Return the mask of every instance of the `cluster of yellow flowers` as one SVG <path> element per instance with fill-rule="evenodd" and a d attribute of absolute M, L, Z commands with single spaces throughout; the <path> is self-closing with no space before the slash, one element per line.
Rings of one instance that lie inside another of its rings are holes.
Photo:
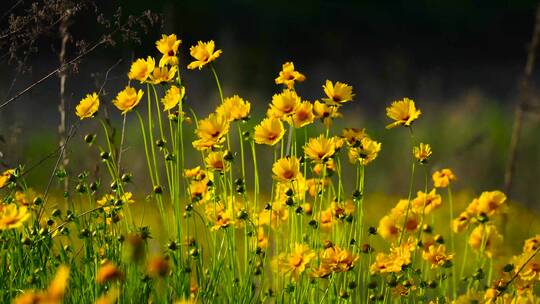
<path fill-rule="evenodd" d="M 461 232 L 473 225 L 475 226 L 472 230 L 469 239 L 470 246 L 475 250 L 482 252 L 491 258 L 494 250 L 502 243 L 503 236 L 497 230 L 490 218 L 504 211 L 506 199 L 506 195 L 500 191 L 487 191 L 480 194 L 480 197 L 474 199 L 465 210 L 453 222 L 453 229 L 456 233 Z"/>
<path fill-rule="evenodd" d="M 273 288 L 286 282 L 301 289 L 306 277 L 312 286 L 330 277 L 329 287 L 336 280 L 334 287 L 353 290 L 358 283 L 373 284 L 399 277 L 399 281 L 387 285 L 381 292 L 406 296 L 420 287 L 436 271 L 441 285 L 451 273 L 455 302 L 479 298 L 494 301 L 499 297 L 510 300 L 510 295 L 501 295 L 510 282 L 515 282 L 519 299 L 525 302 L 534 297 L 534 283 L 540 279 L 540 235 L 527 240 L 521 254 L 512 258 L 501 279 L 484 293 L 470 292 L 457 298 L 459 287 L 456 282 L 454 234 L 467 231 L 467 243 L 477 255 L 478 265 L 484 267 L 483 258 L 492 259 L 502 239 L 492 218 L 505 211 L 506 195 L 499 191 L 486 191 L 472 201 L 466 209 L 454 220 L 450 185 L 457 179 L 451 169 L 446 168 L 432 173 L 432 185 L 428 185 L 428 162 L 433 153 L 430 144 L 415 141 L 412 125 L 422 114 L 412 99 L 404 98 L 393 102 L 386 110 L 390 122 L 388 129 L 401 126 L 410 130 L 413 147 L 408 153 L 412 161 L 411 185 L 408 197 L 397 201 L 396 205 L 379 220 L 377 228 L 364 228 L 364 169 L 380 155 L 382 144 L 371 137 L 365 129 L 347 127 L 331 135 L 333 121 L 341 116 L 342 107 L 354 99 L 353 87 L 343 82 L 325 80 L 319 100 L 304 100 L 295 87 L 306 80 L 306 76 L 296 69 L 293 62 L 285 62 L 274 83 L 282 87 L 272 96 L 264 117 L 249 131 L 243 122 L 250 120 L 252 104 L 237 94 L 225 98 L 213 63 L 222 54 L 213 41 L 199 42 L 188 50 L 194 59 L 186 67 L 191 70 L 210 68 L 215 77 L 220 96 L 220 104 L 204 118 L 182 112 L 186 90 L 181 79 L 179 52 L 181 41 L 172 34 L 163 36 L 155 43 L 161 58 L 139 58 L 132 63 L 128 73 L 128 85 L 111 101 L 124 117 L 134 111 L 140 122 L 153 193 L 148 196 L 156 199 L 165 228 L 169 232 L 170 217 L 163 205 L 163 193 L 170 193 L 177 235 L 168 235 L 177 240 L 194 238 L 191 227 L 198 228 L 195 218 L 205 225 L 206 244 L 188 241 L 188 257 L 176 252 L 179 244 L 175 242 L 167 255 L 157 255 L 146 259 L 145 278 L 173 277 L 171 264 L 185 266 L 187 282 L 195 278 L 204 283 L 207 274 L 229 269 L 233 276 L 242 276 L 241 266 L 245 266 L 246 282 L 264 271 L 267 255 L 272 270 L 278 273 L 277 280 L 267 285 Z M 101 157 L 111 175 L 111 190 L 104 194 L 90 193 L 89 199 L 97 211 L 100 229 L 116 237 L 119 227 L 115 225 L 124 218 L 128 230 L 138 229 L 132 220 L 129 206 L 135 202 L 134 194 L 123 189 L 131 178 L 121 172 L 120 159 L 108 141 L 108 151 L 99 146 Z M 12 190 L 13 198 L 0 205 L 0 231 L 19 228 L 30 218 L 36 194 L 30 188 L 17 186 L 18 170 L 10 169 L 0 174 L 0 187 Z M 121 291 L 109 283 L 128 281 L 129 269 L 109 255 L 110 246 L 101 244 L 96 253 L 101 262 L 95 273 L 95 283 L 101 287 L 97 303 L 115 303 Z M 15 303 L 56 303 L 61 301 L 67 286 L 69 269 L 61 265 L 48 290 L 23 293 Z M 452 232 L 449 249 L 441 234 L 433 234 L 436 210 L 443 206 L 443 197 L 438 193 L 447 187 L 451 224 L 445 233 Z M 256 149 L 272 149 L 271 179 L 262 179 L 272 185 L 268 197 L 260 193 Z M 202 156 L 198 166 L 185 166 L 183 129 L 191 120 L 195 121 L 192 147 Z M 100 92 L 85 95 L 76 107 L 75 113 L 81 120 L 97 116 L 100 105 Z M 352 197 L 346 195 L 341 159 L 348 160 L 358 170 Z M 121 246 L 134 247 L 128 254 L 133 261 L 140 262 L 145 254 L 144 240 L 128 235 Z M 413 192 L 415 165 L 425 166 L 426 184 L 423 191 Z M 145 92 L 136 85 L 146 85 L 149 104 L 147 130 L 137 108 Z M 253 160 L 253 180 L 246 174 L 244 148 L 247 141 Z M 388 249 L 374 253 L 370 243 L 374 234 L 388 242 Z M 242 171 L 234 167 L 236 156 L 233 138 L 235 127 L 238 131 Z M 307 127 L 319 123 L 324 133 L 308 137 Z M 214 256 L 200 254 L 198 246 L 210 246 L 212 242 Z M 169 119 L 169 134 L 163 131 L 162 114 Z M 157 84 L 167 84 L 160 98 L 156 89 Z M 156 154 L 158 148 L 164 162 L 158 165 Z M 244 234 L 243 245 L 236 245 L 239 234 Z M 199 288 L 193 283 L 189 293 L 195 295 Z M 299 129 L 306 130 L 304 140 L 298 138 Z M 160 184 L 160 178 L 166 174 L 167 185 Z M 377 291 L 359 291 L 373 297 Z M 192 273 L 189 265 L 196 265 L 198 273 Z M 419 269 L 413 269 L 419 259 L 422 264 Z M 205 265 L 206 258 L 217 267 Z M 247 192 L 247 185 L 253 186 L 253 193 Z M 350 274 L 351 270 L 360 268 L 358 274 Z M 152 97 L 158 110 L 153 112 Z M 160 137 L 154 138 L 158 128 Z M 158 125 L 152 120 L 157 115 Z"/>

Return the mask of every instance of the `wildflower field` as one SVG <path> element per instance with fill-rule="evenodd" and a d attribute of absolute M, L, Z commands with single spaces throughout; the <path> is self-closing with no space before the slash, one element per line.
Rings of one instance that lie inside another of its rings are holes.
<path fill-rule="evenodd" d="M 436 146 L 417 133 L 414 125 L 432 114 L 423 108 L 423 102 L 406 97 L 387 103 L 386 110 L 374 120 L 407 143 L 398 148 L 377 138 L 361 121 L 346 118 L 354 114 L 346 108 L 357 101 L 355 89 L 345 81 L 330 79 L 321 84 L 317 100 L 305 100 L 302 85 L 311 80 L 292 61 L 265 73 L 275 73 L 275 92 L 265 109 L 243 97 L 241 92 L 225 94 L 219 68 L 224 50 L 211 39 L 186 48 L 174 33 L 156 37 L 154 52 L 134 61 L 124 75 L 125 87 L 117 87 L 114 98 L 104 97 L 101 91 L 84 92 L 73 113 L 78 128 L 96 131 L 67 138 L 85 144 L 78 157 L 99 160 L 79 173 L 59 166 L 65 144 L 59 148 L 60 156 L 46 185 L 28 182 L 29 164 L 24 163 L 2 171 L 0 177 L 0 303 L 538 303 L 540 272 L 540 231 L 537 214 L 508 199 L 501 189 L 475 189 L 454 187 L 461 178 L 458 171 L 448 166 L 432 166 L 432 158 L 443 164 Z M 394 188 L 391 193 L 370 193 L 371 168 L 387 145 L 396 149 L 403 158 L 387 165 L 392 171 L 378 173 L 389 180 L 397 175 L 406 177 L 406 188 Z M 212 113 L 197 113 L 190 102 L 190 87 L 183 82 L 186 73 L 201 73 L 214 81 L 217 92 Z M 105 103 L 113 104 L 112 123 L 101 111 Z M 139 148 L 124 156 L 126 145 Z M 144 166 L 144 172 L 133 174 L 136 165 Z M 113 129 L 121 131 L 117 137 L 111 136 Z M 61 191 L 69 180 L 69 191 Z M 342 128 L 342 121 L 354 124 Z"/>

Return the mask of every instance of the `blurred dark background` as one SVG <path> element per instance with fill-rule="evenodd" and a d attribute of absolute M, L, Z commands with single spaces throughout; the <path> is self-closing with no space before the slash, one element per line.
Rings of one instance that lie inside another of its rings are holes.
<path fill-rule="evenodd" d="M 261 117 L 272 95 L 278 91 L 274 80 L 284 61 L 294 61 L 296 67 L 308 77 L 297 89 L 304 99 L 313 100 L 322 96 L 321 86 L 326 79 L 345 82 L 353 86 L 357 97 L 344 108 L 345 117 L 337 126 L 366 127 L 371 135 L 383 142 L 383 150 L 378 160 L 369 168 L 368 186 L 372 191 L 406 195 L 408 173 L 408 135 L 402 130 L 386 130 L 385 108 L 391 101 L 407 96 L 414 99 L 423 112 L 416 131 L 420 140 L 433 144 L 434 154 L 432 168 L 453 167 L 460 178 L 458 187 L 480 191 L 502 188 L 504 171 L 509 147 L 514 107 L 519 97 L 519 89 L 534 24 L 536 1 L 235 1 L 95 1 L 99 10 L 110 16 L 121 6 L 125 14 L 138 14 L 147 9 L 162 15 L 162 28 L 154 27 L 144 34 L 141 43 L 117 41 L 116 45 L 100 49 L 82 59 L 77 71 L 69 73 L 66 86 L 68 126 L 76 122 L 74 107 L 85 94 L 97 90 L 103 81 L 105 72 L 119 60 L 124 60 L 110 72 L 102 100 L 107 105 L 127 82 L 126 74 L 132 59 L 149 55 L 156 56 L 155 43 L 162 33 L 176 33 L 183 42 L 181 48 L 182 73 L 188 88 L 188 103 L 203 117 L 218 104 L 218 96 L 209 70 L 187 71 L 185 67 L 189 61 L 189 47 L 199 40 L 214 40 L 223 53 L 217 62 L 216 67 L 223 83 L 225 95 L 239 94 L 254 103 L 254 121 Z M 23 96 L 0 110 L 0 132 L 5 140 L 0 146 L 5 164 L 34 163 L 57 146 L 58 104 L 58 78 L 52 77 Z M 540 177 L 540 115 L 526 112 L 519 151 L 512 197 L 528 206 L 537 207 L 540 191 L 536 186 Z M 59 39 L 53 34 L 38 41 L 39 51 L 28 60 L 31 71 L 18 75 L 5 56 L 1 58 L 0 97 L 11 96 L 58 66 L 57 54 Z M 106 31 L 96 24 L 96 13 L 90 10 L 74 17 L 69 29 L 74 41 L 80 39 L 93 41 Z M 97 131 L 99 126 L 86 123 L 77 136 L 70 155 L 78 171 L 90 166 L 95 159 L 82 152 L 75 153 L 85 131 Z M 21 13 L 30 3 L 10 0 L 2 9 L 15 8 L 5 14 L 0 12 L 2 27 L 7 26 L 10 13 Z M 50 171 L 45 169 L 33 175 L 36 181 L 45 179 Z M 128 131 L 135 138 L 139 138 L 134 118 Z M 67 49 L 70 59 L 77 54 L 76 46 Z M 145 170 L 140 154 L 141 164 L 135 162 L 133 170 Z M 533 88 L 539 78 L 536 71 L 532 79 Z M 114 121 L 119 127 L 120 117 L 115 112 Z M 18 80 L 9 88 L 16 74 Z"/>

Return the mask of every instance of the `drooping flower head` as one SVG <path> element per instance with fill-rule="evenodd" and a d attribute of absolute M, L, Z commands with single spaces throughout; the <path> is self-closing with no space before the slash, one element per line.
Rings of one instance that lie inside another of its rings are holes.
<path fill-rule="evenodd" d="M 87 94 L 85 98 L 82 99 L 76 107 L 76 114 L 81 120 L 86 118 L 90 118 L 93 117 L 98 110 L 100 102 L 98 95 L 95 92 L 91 94 Z"/>
<path fill-rule="evenodd" d="M 170 65 L 174 66 L 178 65 L 178 60 L 177 53 L 180 43 L 181 45 L 181 39 L 180 41 L 174 33 L 170 35 L 162 35 L 162 38 L 156 42 L 156 46 L 159 52 L 163 55 L 159 62 L 159 66 L 162 67 L 166 65 Z"/>
<path fill-rule="evenodd" d="M 411 126 L 412 122 L 418 118 L 421 114 L 420 110 L 416 108 L 414 101 L 408 98 L 403 99 L 398 101 L 394 101 L 391 106 L 386 108 L 387 116 L 395 121 L 389 125 L 385 128 L 393 128 L 402 125 L 407 126 Z"/>
<path fill-rule="evenodd" d="M 280 84 L 281 84 L 285 85 L 288 89 L 292 89 L 294 86 L 295 82 L 303 82 L 306 78 L 303 74 L 295 70 L 295 68 L 293 62 L 287 62 L 283 64 L 282 69 L 279 73 L 279 76 L 275 79 L 275 83 L 279 85 Z"/>
<path fill-rule="evenodd" d="M 248 101 L 243 99 L 237 95 L 232 96 L 234 97 L 225 98 L 223 102 L 216 110 L 217 113 L 227 118 L 230 122 L 244 119 L 248 118 L 250 112 L 251 106 Z"/>
<path fill-rule="evenodd" d="M 352 92 L 353 87 L 343 83 L 339 82 L 339 81 L 334 84 L 329 80 L 326 80 L 326 82 L 323 86 L 324 91 L 327 97 L 321 99 L 325 102 L 330 105 L 341 105 L 346 102 L 351 101 L 354 96 Z"/>
<path fill-rule="evenodd" d="M 124 90 L 120 91 L 113 102 L 114 105 L 124 114 L 130 111 L 136 106 L 137 106 L 143 96 L 143 92 L 140 88 L 137 92 L 133 87 L 127 86 Z"/>
<path fill-rule="evenodd" d="M 185 86 L 180 88 L 174 85 L 172 85 L 167 91 L 165 96 L 162 98 L 161 103 L 162 101 L 164 107 L 164 111 L 168 111 L 176 107 L 183 98 L 185 94 Z"/>
<path fill-rule="evenodd" d="M 132 63 L 130 70 L 127 77 L 131 80 L 138 80 L 142 83 L 146 81 L 151 75 L 154 69 L 155 65 L 155 61 L 152 57 L 148 56 L 146 60 L 141 58 Z"/>
<path fill-rule="evenodd" d="M 281 140 L 285 132 L 283 124 L 279 119 L 275 118 L 265 118 L 260 124 L 255 127 L 254 134 L 254 139 L 257 144 L 264 144 L 272 146 Z"/>
<path fill-rule="evenodd" d="M 187 68 L 190 69 L 194 69 L 198 68 L 199 70 L 207 64 L 217 59 L 221 54 L 222 50 L 215 51 L 215 44 L 213 40 L 206 42 L 199 41 L 197 45 L 190 48 L 190 53 L 192 57 L 196 59 L 196 60 L 190 63 Z"/>

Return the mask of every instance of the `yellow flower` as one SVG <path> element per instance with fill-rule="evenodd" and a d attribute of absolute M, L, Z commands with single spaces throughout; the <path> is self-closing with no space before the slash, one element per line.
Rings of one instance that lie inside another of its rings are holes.
<path fill-rule="evenodd" d="M 159 62 L 159 66 L 162 67 L 168 64 L 174 66 L 178 65 L 178 60 L 177 53 L 180 43 L 181 45 L 181 40 L 177 39 L 175 33 L 170 35 L 162 35 L 162 38 L 156 42 L 156 46 L 159 52 L 163 55 Z"/>
<path fill-rule="evenodd" d="M 466 212 L 462 212 L 458 218 L 454 219 L 452 223 L 452 227 L 453 231 L 457 233 L 461 232 L 467 228 L 470 223 L 471 219 L 470 213 Z"/>
<path fill-rule="evenodd" d="M 391 214 L 390 215 L 386 215 L 379 220 L 379 225 L 377 229 L 378 234 L 385 240 L 394 240 L 398 238 L 400 234 L 402 226 L 398 223 L 399 218 Z"/>
<path fill-rule="evenodd" d="M 300 169 L 300 164 L 299 160 L 294 156 L 290 156 L 292 157 L 282 158 L 276 161 L 273 165 L 272 170 L 274 179 L 281 182 L 288 182 L 296 179 L 300 174 L 301 176 Z"/>
<path fill-rule="evenodd" d="M 300 128 L 312 123 L 313 123 L 315 117 L 313 113 L 313 105 L 308 101 L 304 101 L 300 103 L 292 117 L 293 126 L 296 128 Z"/>
<path fill-rule="evenodd" d="M 344 128 L 346 129 L 343 129 L 341 137 L 346 140 L 346 141 L 349 145 L 353 146 L 356 144 L 360 144 L 362 139 L 367 136 L 365 129 L 348 128 Z"/>
<path fill-rule="evenodd" d="M 338 118 L 342 116 L 338 111 L 338 107 L 336 106 L 327 105 L 326 103 L 322 103 L 317 100 L 314 103 L 314 108 L 313 106 L 314 113 L 316 118 L 321 119 L 321 120 L 326 128 L 330 127 L 334 119 Z"/>
<path fill-rule="evenodd" d="M 15 169 L 7 169 L 9 170 L 5 170 L 0 176 L 0 189 L 4 188 L 10 182 L 13 177 L 15 173 Z"/>
<path fill-rule="evenodd" d="M 268 247 L 268 237 L 265 233 L 265 231 L 263 227 L 259 227 L 258 229 L 257 238 L 257 247 L 264 249 Z"/>
<path fill-rule="evenodd" d="M 249 101 L 243 99 L 237 95 L 233 95 L 235 96 L 229 98 L 225 98 L 223 102 L 216 110 L 217 113 L 227 118 L 230 122 L 234 121 L 248 118 L 251 109 Z"/>
<path fill-rule="evenodd" d="M 304 151 L 307 157 L 316 162 L 324 162 L 334 155 L 336 151 L 336 140 L 334 137 L 328 138 L 321 134 L 321 135 L 315 138 L 310 138 L 308 142 L 304 147 Z"/>
<path fill-rule="evenodd" d="M 286 275 L 291 275 L 293 280 L 297 280 L 304 271 L 308 268 L 310 263 L 317 255 L 305 244 L 295 243 L 291 253 L 287 254 L 281 253 L 273 262 L 274 269 Z"/>
<path fill-rule="evenodd" d="M 61 303 L 64 297 L 65 292 L 67 288 L 69 276 L 69 268 L 64 265 L 60 265 L 58 268 L 55 276 L 51 282 L 47 290 L 39 291 L 38 292 L 28 291 L 16 297 L 13 301 L 14 304 L 31 304 L 35 303 L 44 304 L 48 304 Z"/>
<path fill-rule="evenodd" d="M 366 136 L 360 140 L 360 144 L 356 147 L 350 147 L 348 153 L 349 161 L 352 163 L 360 162 L 361 165 L 366 165 L 375 160 L 381 150 L 382 144 L 373 140 Z"/>
<path fill-rule="evenodd" d="M 0 230 L 14 229 L 15 228 L 21 227 L 24 222 L 30 218 L 30 212 L 26 206 L 22 206 L 18 207 L 17 205 L 13 204 L 6 205 L 0 206 Z"/>
<path fill-rule="evenodd" d="M 376 257 L 376 261 L 371 265 L 370 270 L 373 273 L 397 273 L 402 271 L 403 267 L 408 265 L 412 262 L 411 258 L 412 254 L 416 247 L 416 242 L 413 238 L 409 238 L 409 240 L 402 242 L 399 247 L 392 247 L 389 254 L 383 253 L 379 253 Z"/>
<path fill-rule="evenodd" d="M 216 231 L 221 229 L 225 229 L 236 224 L 235 218 L 233 214 L 234 210 L 231 205 L 226 208 L 223 204 L 219 203 L 213 204 L 207 204 L 206 207 L 205 212 L 208 219 L 213 224 L 210 230 L 212 231 Z"/>
<path fill-rule="evenodd" d="M 447 262 L 452 260 L 453 256 L 453 254 L 447 254 L 445 245 L 431 245 L 426 249 L 428 250 L 424 250 L 422 255 L 424 260 L 425 260 L 431 263 L 431 268 L 437 268 L 437 267 L 445 265 Z"/>
<path fill-rule="evenodd" d="M 146 271 L 150 277 L 157 278 L 162 278 L 168 276 L 171 270 L 171 267 L 168 258 L 166 258 L 162 256 L 155 256 L 151 258 L 150 258 L 147 263 Z"/>
<path fill-rule="evenodd" d="M 173 85 L 167 90 L 165 97 L 160 101 L 163 103 L 164 107 L 164 111 L 168 111 L 172 109 L 178 105 L 184 97 L 185 93 L 185 87 L 178 88 L 177 86 Z"/>
<path fill-rule="evenodd" d="M 81 120 L 87 118 L 93 117 L 94 115 L 98 110 L 100 102 L 99 98 L 96 92 L 91 94 L 87 94 L 85 98 L 82 99 L 76 107 L 76 114 Z"/>
<path fill-rule="evenodd" d="M 288 87 L 286 88 L 292 89 L 294 86 L 295 82 L 303 82 L 306 78 L 304 75 L 299 72 L 295 70 L 294 65 L 292 62 L 285 62 L 282 67 L 282 71 L 279 72 L 279 76 L 275 79 L 275 83 L 279 85 L 279 84 L 283 84 Z"/>
<path fill-rule="evenodd" d="M 446 168 L 439 171 L 437 171 L 433 173 L 432 178 L 434 183 L 434 187 L 439 188 L 446 188 L 450 183 L 456 179 L 456 177 L 453 172 L 449 169 Z"/>
<path fill-rule="evenodd" d="M 193 142 L 194 147 L 199 150 L 204 150 L 208 149 L 213 148 L 220 145 L 225 140 L 224 136 L 229 132 L 230 125 L 227 119 L 221 115 L 215 113 L 211 113 L 207 118 L 200 121 L 197 128 L 196 133 L 198 135 L 199 139 Z"/>
<path fill-rule="evenodd" d="M 352 269 L 359 258 L 358 256 L 353 255 L 350 251 L 342 249 L 338 246 L 333 246 L 324 250 L 322 257 L 322 264 L 325 269 L 328 269 L 333 272 L 346 272 Z"/>
<path fill-rule="evenodd" d="M 279 94 L 275 94 L 272 98 L 272 101 L 269 109 L 267 115 L 269 117 L 283 119 L 287 117 L 292 116 L 300 105 L 301 100 L 294 90 L 286 90 Z"/>
<path fill-rule="evenodd" d="M 507 198 L 503 192 L 499 191 L 484 191 L 478 199 L 477 211 L 479 215 L 483 213 L 486 215 L 491 216 L 496 214 L 502 209 Z"/>
<path fill-rule="evenodd" d="M 137 91 L 132 87 L 127 86 L 124 90 L 120 91 L 113 102 L 114 105 L 124 114 L 130 111 L 136 106 L 137 106 L 141 99 L 143 95 L 142 89 Z"/>
<path fill-rule="evenodd" d="M 534 237 L 527 239 L 524 244 L 523 251 L 525 253 L 532 253 L 538 249 L 539 246 L 540 248 L 540 234 L 539 234 Z"/>
<path fill-rule="evenodd" d="M 169 69 L 169 68 L 165 66 L 163 67 L 156 67 L 153 71 L 152 75 L 150 77 L 150 82 L 154 84 L 159 84 L 163 82 L 170 82 L 175 76 L 177 72 L 177 68 L 178 67 L 174 66 Z"/>
<path fill-rule="evenodd" d="M 121 280 L 124 278 L 124 274 L 112 263 L 107 261 L 108 262 L 106 262 L 100 266 L 96 275 L 96 282 L 99 284 L 104 284 L 111 281 L 117 280 Z"/>
<path fill-rule="evenodd" d="M 417 197 L 411 201 L 413 213 L 414 212 L 421 215 L 424 214 L 428 214 L 434 210 L 440 207 L 442 200 L 441 196 L 437 194 L 435 189 L 432 189 L 429 193 L 425 193 L 421 191 L 417 191 Z"/>
<path fill-rule="evenodd" d="M 324 231 L 331 231 L 332 227 L 334 223 L 334 217 L 332 212 L 332 208 L 331 207 L 327 209 L 320 211 L 319 215 L 320 229 Z"/>
<path fill-rule="evenodd" d="M 146 60 L 141 58 L 132 63 L 130 70 L 127 77 L 131 80 L 138 80 L 142 83 L 146 81 L 149 78 L 153 71 L 155 66 L 155 61 L 152 57 L 148 56 Z"/>
<path fill-rule="evenodd" d="M 224 154 L 226 154 L 222 151 L 214 151 L 209 153 L 207 157 L 205 159 L 206 164 L 208 169 L 210 169 L 223 172 L 229 169 L 229 162 L 224 159 Z"/>
<path fill-rule="evenodd" d="M 429 144 L 420 143 L 419 146 L 417 146 L 413 147 L 413 154 L 416 159 L 422 164 L 426 163 L 432 153 L 432 150 Z"/>
<path fill-rule="evenodd" d="M 33 201 L 37 196 L 36 192 L 32 189 L 31 188 L 27 188 L 24 192 L 22 191 L 16 191 L 15 196 L 15 202 L 19 205 L 26 206 L 30 206 L 33 202 Z"/>
<path fill-rule="evenodd" d="M 490 258 L 492 258 L 495 250 L 499 247 L 503 240 L 503 237 L 499 233 L 494 225 L 490 224 L 481 224 L 474 229 L 471 233 L 469 239 L 469 244 L 473 250 L 478 251 L 484 250 L 482 252 Z"/>
<path fill-rule="evenodd" d="M 204 43 L 200 40 L 197 45 L 190 48 L 190 55 L 197 60 L 190 63 L 187 68 L 192 69 L 198 68 L 200 70 L 205 65 L 213 61 L 219 57 L 223 50 L 214 51 L 215 47 L 215 43 L 212 39 L 211 41 Z"/>
<path fill-rule="evenodd" d="M 321 99 L 330 105 L 340 105 L 346 102 L 351 101 L 354 95 L 352 92 L 352 86 L 340 82 L 336 82 L 334 85 L 331 81 L 327 80 L 323 87 L 324 91 L 327 97 Z"/>
<path fill-rule="evenodd" d="M 404 98 L 403 100 L 395 101 L 391 104 L 391 106 L 386 108 L 387 116 L 395 121 L 386 127 L 387 129 L 396 127 L 400 125 L 411 126 L 412 122 L 418 118 L 421 114 L 421 111 L 416 108 L 414 101 L 408 98 Z"/>
<path fill-rule="evenodd" d="M 279 228 L 281 224 L 286 223 L 289 217 L 289 212 L 285 203 L 281 202 L 275 202 L 271 204 L 271 210 L 266 209 L 259 213 L 258 218 L 258 225 L 269 225 L 274 229 Z"/>
<path fill-rule="evenodd" d="M 254 139 L 257 144 L 264 144 L 272 146 L 281 140 L 285 132 L 283 124 L 279 119 L 275 118 L 265 118 L 260 124 L 255 127 L 254 134 Z"/>
<path fill-rule="evenodd" d="M 53 302 L 58 301 L 60 302 L 63 298 L 68 285 L 69 276 L 70 270 L 67 266 L 61 264 L 58 268 L 54 278 L 51 282 L 47 290 L 48 298 Z"/>
<path fill-rule="evenodd" d="M 535 253 L 533 252 L 525 252 L 520 255 L 513 258 L 514 269 L 514 273 L 518 275 L 520 279 L 526 281 L 540 281 L 540 257 L 537 253 L 531 260 L 531 256 Z M 523 268 L 518 274 L 518 270 L 523 267 Z"/>
<path fill-rule="evenodd" d="M 316 175 L 320 176 L 323 172 L 323 169 L 327 170 L 326 171 L 326 175 L 329 176 L 334 172 L 336 171 L 336 165 L 333 159 L 331 158 L 324 163 L 316 163 L 314 167 L 313 166 L 313 171 Z"/>

